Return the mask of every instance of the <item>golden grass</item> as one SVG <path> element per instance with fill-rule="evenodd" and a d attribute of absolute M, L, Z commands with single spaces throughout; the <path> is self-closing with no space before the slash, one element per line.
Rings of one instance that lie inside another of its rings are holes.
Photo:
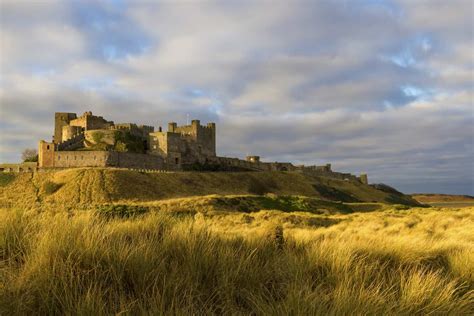
<path fill-rule="evenodd" d="M 314 214 L 306 212 L 287 212 L 267 210 L 249 213 L 212 210 L 191 215 L 181 212 L 152 212 L 129 219 L 105 218 L 93 211 L 23 211 L 8 209 L 0 209 L 0 314 L 90 314 L 94 315 L 118 313 L 131 314 L 239 314 L 315 315 L 402 314 L 406 315 L 437 314 L 466 315 L 474 313 L 474 208 L 454 210 L 418 208 L 404 211 L 392 210 L 347 214 Z M 275 243 L 275 227 L 283 227 L 284 244 Z"/>

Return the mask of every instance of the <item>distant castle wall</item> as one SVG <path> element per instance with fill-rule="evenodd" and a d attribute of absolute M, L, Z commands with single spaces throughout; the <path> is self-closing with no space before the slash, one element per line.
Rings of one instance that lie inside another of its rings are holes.
<path fill-rule="evenodd" d="M 160 157 L 142 154 L 124 152 L 102 151 L 62 151 L 54 153 L 54 165 L 49 167 L 63 168 L 80 167 L 111 167 L 126 168 L 149 169 L 154 169 L 159 170 L 165 168 L 163 160 Z"/>
<path fill-rule="evenodd" d="M 24 163 L 8 164 L 10 163 L 0 164 L 0 172 L 36 172 L 38 168 L 37 163 L 35 162 L 22 162 Z"/>
<path fill-rule="evenodd" d="M 85 112 L 83 115 L 77 118 L 70 121 L 69 125 L 83 128 L 84 130 L 105 129 L 106 129 L 113 125 L 113 122 L 110 122 L 104 119 L 104 118 L 100 116 L 96 116 L 92 115 L 92 112 Z"/>

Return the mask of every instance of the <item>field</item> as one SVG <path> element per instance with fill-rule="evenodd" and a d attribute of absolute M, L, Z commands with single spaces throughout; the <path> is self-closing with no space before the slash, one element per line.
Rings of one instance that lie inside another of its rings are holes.
<path fill-rule="evenodd" d="M 369 201 L 347 202 L 330 201 L 315 194 L 308 196 L 289 194 L 282 179 L 273 180 L 281 193 L 251 194 L 237 191 L 227 194 L 200 195 L 191 197 L 173 196 L 153 200 L 150 193 L 142 193 L 141 198 L 115 199 L 111 192 L 105 202 L 88 193 L 80 198 L 90 201 L 72 206 L 67 195 L 73 183 L 62 174 L 53 174 L 33 181 L 37 191 L 29 193 L 27 175 L 4 180 L 0 213 L 0 315 L 23 314 L 157 314 L 318 315 L 391 314 L 414 315 L 437 314 L 465 315 L 474 314 L 474 208 L 429 208 Z M 38 199 L 28 206 L 18 198 L 15 204 L 14 195 Z M 350 195 L 361 197 L 363 193 L 344 191 Z M 359 188 L 360 192 L 368 192 L 369 188 Z"/>

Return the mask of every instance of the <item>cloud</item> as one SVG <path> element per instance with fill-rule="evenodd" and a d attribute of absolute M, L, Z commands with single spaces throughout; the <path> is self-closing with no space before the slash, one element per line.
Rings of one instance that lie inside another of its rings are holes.
<path fill-rule="evenodd" d="M 104 1 L 38 2 L 2 1 L 0 25 L 0 161 L 18 160 L 22 148 L 35 146 L 37 140 L 50 138 L 54 111 L 73 111 L 81 113 L 89 109 L 118 122 L 131 121 L 158 126 L 171 121 L 185 122 L 188 116 L 218 123 L 218 152 L 223 155 L 243 157 L 247 154 L 259 154 L 266 159 L 302 163 L 332 163 L 337 170 L 369 173 L 371 180 L 391 183 L 403 190 L 474 193 L 473 138 L 473 28 L 472 5 L 470 1 L 380 1 L 259 2 L 138 2 Z"/>

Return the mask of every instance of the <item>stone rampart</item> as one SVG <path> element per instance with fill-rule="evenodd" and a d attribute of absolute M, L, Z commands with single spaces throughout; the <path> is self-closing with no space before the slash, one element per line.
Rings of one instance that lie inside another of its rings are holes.
<path fill-rule="evenodd" d="M 86 167 L 110 167 L 144 169 L 156 170 L 157 169 L 164 169 L 163 159 L 161 157 L 143 154 L 123 152 L 105 151 L 61 151 L 55 152 L 54 159 L 54 167 L 59 168 Z"/>
<path fill-rule="evenodd" d="M 22 162 L 24 163 L 11 164 L 5 163 L 7 164 L 0 164 L 0 172 L 35 172 L 38 170 L 37 163 L 35 162 Z"/>
<path fill-rule="evenodd" d="M 107 166 L 107 162 L 109 154 L 109 152 L 103 151 L 61 151 L 55 152 L 54 159 L 54 167 L 60 168 L 83 167 L 103 167 Z"/>

